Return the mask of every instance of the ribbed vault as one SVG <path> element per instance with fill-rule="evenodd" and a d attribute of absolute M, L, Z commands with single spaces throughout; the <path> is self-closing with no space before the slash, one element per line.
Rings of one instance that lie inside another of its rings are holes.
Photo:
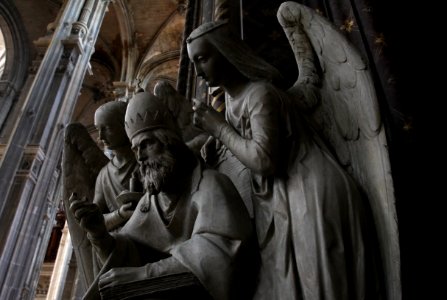
<path fill-rule="evenodd" d="M 177 78 L 179 56 L 184 25 L 184 1 L 164 0 L 141 1 L 135 0 L 118 0 L 111 3 L 102 25 L 91 62 L 91 71 L 85 78 L 83 85 L 73 117 L 73 121 L 79 121 L 91 128 L 93 124 L 93 114 L 98 106 L 117 97 L 125 97 L 127 92 L 131 92 L 137 88 L 152 89 L 157 80 L 164 79 L 175 85 Z"/>

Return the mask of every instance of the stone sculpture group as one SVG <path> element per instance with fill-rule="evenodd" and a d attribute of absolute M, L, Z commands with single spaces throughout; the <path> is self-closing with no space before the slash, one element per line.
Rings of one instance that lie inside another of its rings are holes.
<path fill-rule="evenodd" d="M 386 242 L 397 239 L 395 228 L 389 224 L 377 229 L 373 226 L 394 212 L 380 209 L 393 198 L 382 186 L 391 186 L 385 138 L 369 73 L 357 52 L 331 24 L 305 6 L 287 1 L 279 9 L 278 18 L 294 50 L 300 75 L 294 86 L 285 91 L 277 87 L 282 76 L 275 68 L 258 56 L 233 34 L 225 20 L 201 24 L 186 39 L 189 56 L 198 76 L 204 79 L 210 87 L 218 87 L 226 92 L 224 115 L 200 99 L 184 100 L 164 83 L 157 86 L 155 93 L 138 92 L 127 103 L 114 101 L 99 108 L 94 118 L 101 139 L 114 153 L 113 159 L 100 165 L 93 195 L 84 193 L 76 184 L 68 184 L 65 202 L 79 265 L 87 290 L 85 299 L 384 299 L 389 280 L 383 276 L 390 267 L 384 254 L 398 255 Z M 66 153 L 73 152 L 73 139 L 66 146 Z M 338 99 L 343 99 L 345 111 L 336 106 Z M 73 164 L 72 155 L 66 155 L 65 165 Z M 79 153 L 95 147 L 75 147 Z M 91 150 L 89 155 L 101 156 L 100 150 Z M 133 188 L 138 180 L 141 189 Z M 66 174 L 67 182 L 73 174 Z"/>

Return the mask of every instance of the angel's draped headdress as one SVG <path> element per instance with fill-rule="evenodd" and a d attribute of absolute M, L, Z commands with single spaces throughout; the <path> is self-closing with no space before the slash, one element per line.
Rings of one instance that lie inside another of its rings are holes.
<path fill-rule="evenodd" d="M 160 129 L 167 129 L 172 131 L 181 138 L 181 136 L 179 128 L 168 108 L 158 97 L 148 92 L 141 92 L 136 94 L 130 99 L 125 116 L 125 126 L 126 132 L 130 140 L 139 133 L 151 130 Z"/>
<path fill-rule="evenodd" d="M 204 23 L 191 32 L 186 41 L 189 43 L 199 38 L 204 38 L 211 44 L 240 72 L 246 77 L 253 81 L 264 80 L 281 85 L 282 77 L 278 70 L 253 52 L 243 41 L 232 33 L 228 24 L 228 20 L 220 20 L 218 21 Z"/>

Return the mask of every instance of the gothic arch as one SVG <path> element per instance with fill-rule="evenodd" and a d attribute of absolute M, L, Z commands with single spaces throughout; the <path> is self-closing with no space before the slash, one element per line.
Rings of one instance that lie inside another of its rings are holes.
<path fill-rule="evenodd" d="M 178 73 L 180 53 L 185 19 L 184 15 L 177 9 L 170 14 L 162 24 L 153 38 L 148 45 L 137 68 L 137 73 L 136 78 L 140 83 L 140 87 L 151 91 L 156 82 L 161 79 L 169 81 L 175 87 Z"/>
<path fill-rule="evenodd" d="M 0 79 L 0 99 L 3 99 L 0 103 L 0 129 L 2 128 L 6 118 L 8 115 L 14 102 L 18 96 L 21 88 L 24 83 L 26 78 L 29 60 L 29 54 L 30 50 L 27 35 L 20 16 L 14 4 L 7 0 L 0 2 L 0 25 L 4 38 L 6 50 L 6 59 L 3 73 Z"/>
<path fill-rule="evenodd" d="M 176 79 L 178 71 L 178 62 L 180 55 L 180 51 L 176 49 L 174 50 L 168 51 L 152 56 L 151 58 L 144 62 L 139 71 L 138 77 L 140 81 L 140 87 L 148 91 L 152 91 L 155 84 L 158 80 L 165 80 L 169 82 L 174 86 L 176 85 Z"/>

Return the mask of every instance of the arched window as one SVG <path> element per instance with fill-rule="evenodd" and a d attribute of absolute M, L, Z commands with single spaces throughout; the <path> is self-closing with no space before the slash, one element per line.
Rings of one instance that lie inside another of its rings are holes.
<path fill-rule="evenodd" d="M 2 75 L 4 70 L 6 58 L 6 49 L 3 34 L 0 28 L 0 79 Z"/>
<path fill-rule="evenodd" d="M 29 51 L 29 42 L 19 13 L 13 2 L 9 1 L 0 1 L 0 101 L 0 130 L 2 129 L 15 102 L 24 83 L 28 73 Z"/>

